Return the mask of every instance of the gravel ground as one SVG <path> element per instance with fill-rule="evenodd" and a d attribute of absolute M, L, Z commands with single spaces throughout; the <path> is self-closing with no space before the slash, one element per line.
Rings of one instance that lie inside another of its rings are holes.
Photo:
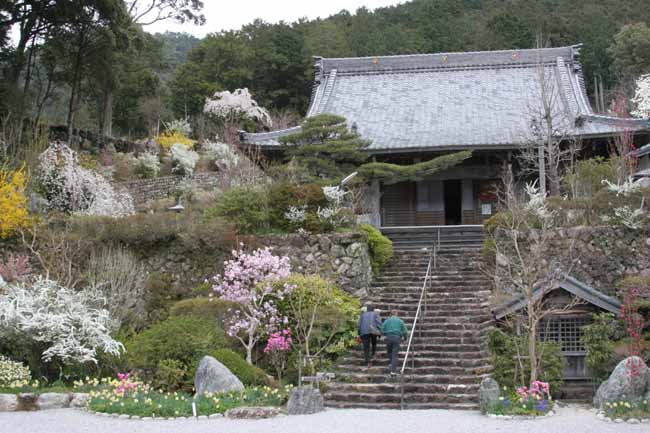
<path fill-rule="evenodd" d="M 531 432 L 558 433 L 623 433 L 648 433 L 650 429 L 648 424 L 632 425 L 607 422 L 597 419 L 593 412 L 579 407 L 559 408 L 557 414 L 546 419 L 522 421 L 490 419 L 474 412 L 438 410 L 414 411 L 332 410 L 318 414 L 306 416 L 283 416 L 275 419 L 261 420 L 234 420 L 224 419 L 202 420 L 156 421 L 124 420 L 102 417 L 71 409 L 51 410 L 28 413 L 24 412 L 0 413 L 0 432 L 5 433 L 162 433 L 304 433 L 354 433 L 359 432 L 384 433 L 475 433 L 516 433 Z"/>

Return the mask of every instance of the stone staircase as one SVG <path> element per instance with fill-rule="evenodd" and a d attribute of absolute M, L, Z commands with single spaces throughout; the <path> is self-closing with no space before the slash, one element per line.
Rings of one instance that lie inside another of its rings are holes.
<path fill-rule="evenodd" d="M 483 246 L 484 234 L 482 225 L 461 225 L 459 226 L 424 226 L 402 227 L 383 227 L 381 231 L 393 241 L 393 245 L 396 250 L 406 250 L 426 248 L 430 247 L 433 242 L 438 242 L 442 248 L 455 246 L 476 247 Z"/>
<path fill-rule="evenodd" d="M 383 341 L 379 342 L 377 355 L 370 370 L 364 367 L 362 347 L 356 347 L 337 363 L 337 380 L 327 385 L 325 396 L 327 406 L 340 408 L 413 409 L 445 408 L 458 409 L 474 409 L 478 407 L 478 390 L 481 379 L 490 372 L 489 357 L 487 350 L 487 333 L 493 322 L 487 300 L 489 292 L 486 280 L 479 269 L 481 260 L 480 247 L 472 242 L 465 244 L 459 242 L 442 248 L 437 255 L 437 269 L 433 274 L 426 298 L 426 307 L 418 323 L 404 376 L 392 378 L 387 374 L 388 359 Z M 430 255 L 429 251 L 410 248 L 398 248 L 393 258 L 373 284 L 369 298 L 382 312 L 382 318 L 386 318 L 390 309 L 396 308 L 410 331 L 414 319 Z M 400 369 L 406 350 L 406 342 L 400 354 Z"/>

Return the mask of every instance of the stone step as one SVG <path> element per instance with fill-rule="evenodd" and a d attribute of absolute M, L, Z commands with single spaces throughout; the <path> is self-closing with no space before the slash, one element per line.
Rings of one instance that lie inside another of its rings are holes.
<path fill-rule="evenodd" d="M 415 393 L 409 392 L 404 392 L 405 403 L 472 403 L 476 405 L 478 401 L 477 392 L 469 393 L 448 393 L 445 389 L 441 389 L 434 393 L 430 392 Z M 339 402 L 356 402 L 369 404 L 372 403 L 400 403 L 402 395 L 401 390 L 397 389 L 392 393 L 383 392 L 381 393 L 371 393 L 349 392 L 342 391 L 340 392 L 327 392 L 324 398 L 328 401 L 333 400 Z"/>
<path fill-rule="evenodd" d="M 339 402 L 332 400 L 326 400 L 325 404 L 327 407 L 339 409 L 363 409 L 386 410 L 391 409 L 396 410 L 400 409 L 417 410 L 440 409 L 467 410 L 475 410 L 479 407 L 477 403 L 451 403 L 441 402 L 419 403 L 411 403 L 405 402 L 403 406 L 398 403 L 379 403 L 352 402 L 346 401 Z"/>

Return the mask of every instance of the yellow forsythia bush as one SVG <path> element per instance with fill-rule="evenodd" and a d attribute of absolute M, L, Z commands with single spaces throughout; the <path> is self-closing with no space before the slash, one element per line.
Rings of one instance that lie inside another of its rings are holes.
<path fill-rule="evenodd" d="M 169 152 L 171 148 L 175 144 L 181 144 L 190 150 L 194 147 L 195 141 L 187 137 L 183 134 L 177 131 L 167 131 L 156 138 L 157 142 L 165 152 Z"/>
<path fill-rule="evenodd" d="M 29 221 L 26 191 L 27 178 L 23 168 L 13 171 L 0 169 L 0 238 L 8 238 L 14 235 L 18 229 L 26 227 Z"/>

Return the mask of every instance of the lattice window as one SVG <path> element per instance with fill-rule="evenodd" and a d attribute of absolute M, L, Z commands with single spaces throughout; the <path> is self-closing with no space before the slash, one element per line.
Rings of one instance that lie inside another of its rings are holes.
<path fill-rule="evenodd" d="M 583 327 L 589 323 L 589 318 L 584 316 L 575 316 L 573 317 L 557 317 L 543 320 L 539 326 L 539 337 L 541 341 L 554 341 L 560 343 L 562 352 L 585 352 L 586 350 L 581 340 L 583 333 Z"/>

